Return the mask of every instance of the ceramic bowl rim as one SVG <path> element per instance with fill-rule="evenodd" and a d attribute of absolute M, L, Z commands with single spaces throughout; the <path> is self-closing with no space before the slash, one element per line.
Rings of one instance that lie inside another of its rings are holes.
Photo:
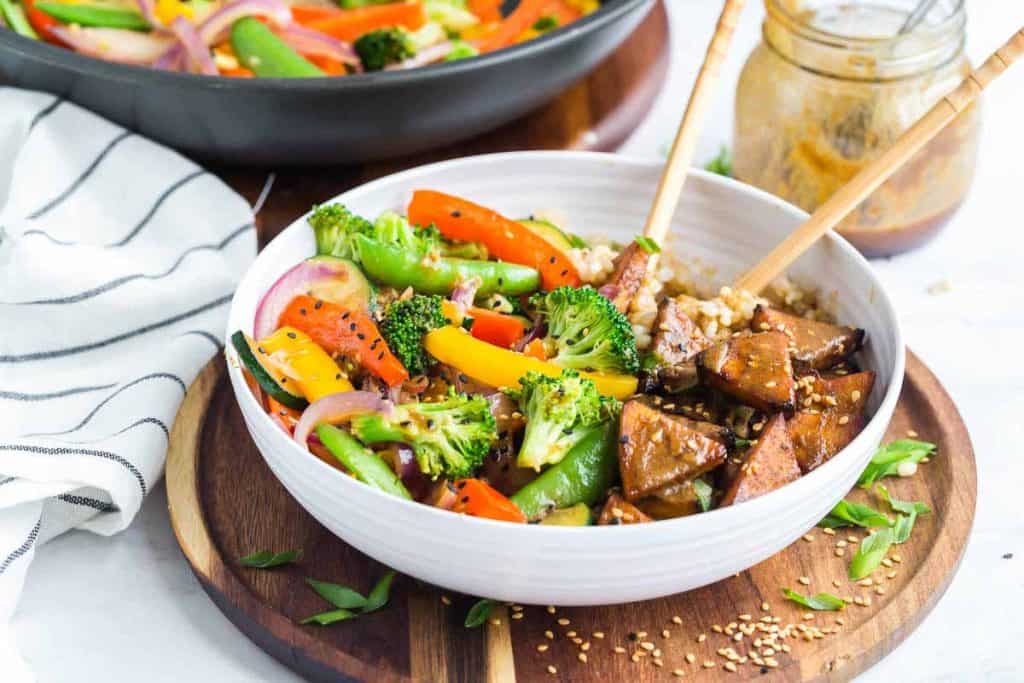
<path fill-rule="evenodd" d="M 852 260 L 870 282 L 876 293 L 873 302 L 894 325 L 889 333 L 896 349 L 891 379 L 875 412 L 855 439 L 822 466 L 779 489 L 749 501 L 699 514 L 658 521 L 654 524 L 578 527 L 530 524 L 523 525 L 462 515 L 386 494 L 355 480 L 311 454 L 281 432 L 247 389 L 237 363 L 227 362 L 236 401 L 245 401 L 249 411 L 258 411 L 272 435 L 272 448 L 286 448 L 297 458 L 305 458 L 325 476 L 343 482 L 341 486 L 357 486 L 379 496 L 382 505 L 415 506 L 421 515 L 435 515 L 439 524 L 477 524 L 508 534 L 526 533 L 546 536 L 527 536 L 550 541 L 561 534 L 678 535 L 696 529 L 712 515 L 723 523 L 736 522 L 765 511 L 780 499 L 781 494 L 814 496 L 841 466 L 862 456 L 878 420 L 892 415 L 902 387 L 905 369 L 905 346 L 898 315 L 882 284 L 868 262 L 850 243 L 833 231 L 823 238 L 839 251 L 839 258 Z M 385 176 L 353 188 L 325 201 L 349 200 L 387 185 L 401 184 L 445 170 L 504 160 L 550 161 L 552 157 L 579 162 L 610 164 L 649 172 L 663 165 L 656 159 L 599 152 L 528 151 L 477 155 L 428 164 Z M 730 178 L 693 168 L 688 175 L 714 187 L 743 195 L 798 218 L 807 216 L 806 212 L 768 193 Z M 263 256 L 261 252 L 242 278 L 231 303 L 226 334 L 225 354 L 231 354 L 230 336 L 235 319 L 239 317 L 239 293 L 246 289 L 249 275 Z M 306 213 L 296 219 L 264 247 L 264 251 L 287 234 L 305 228 Z"/>

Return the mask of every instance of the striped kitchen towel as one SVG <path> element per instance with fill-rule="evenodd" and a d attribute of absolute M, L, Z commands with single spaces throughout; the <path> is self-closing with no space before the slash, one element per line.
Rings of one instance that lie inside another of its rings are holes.
<path fill-rule="evenodd" d="M 108 535 L 126 528 L 162 475 L 171 424 L 190 381 L 221 346 L 229 301 L 240 277 L 256 254 L 252 208 L 222 182 L 185 158 L 49 94 L 0 87 L 0 630 L 9 620 L 34 553 L 44 542 L 74 527 Z"/>

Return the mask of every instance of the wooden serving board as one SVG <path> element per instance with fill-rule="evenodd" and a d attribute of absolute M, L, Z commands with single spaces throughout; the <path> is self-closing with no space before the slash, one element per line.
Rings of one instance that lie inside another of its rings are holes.
<path fill-rule="evenodd" d="M 223 358 L 213 359 L 192 386 L 175 422 L 167 465 L 167 487 L 171 521 L 182 550 L 203 587 L 228 618 L 261 647 L 288 666 L 315 681 L 642 681 L 671 680 L 677 668 L 685 679 L 713 681 L 752 677 L 770 680 L 848 680 L 887 654 L 919 624 L 944 593 L 958 566 L 972 524 L 976 498 L 975 461 L 968 433 L 954 405 L 934 375 L 908 350 L 906 381 L 886 440 L 906 437 L 910 429 L 938 445 L 938 454 L 912 478 L 885 480 L 895 498 L 926 501 L 935 512 L 919 519 L 910 541 L 889 553 L 901 561 L 874 573 L 885 594 L 844 580 L 852 546 L 837 558 L 836 547 L 850 532 L 827 536 L 819 529 L 772 558 L 736 576 L 701 589 L 648 602 L 596 608 L 565 608 L 553 614 L 542 606 L 513 610 L 499 608 L 483 628 L 467 629 L 462 623 L 475 598 L 454 595 L 404 576 L 396 581 L 389 605 L 373 615 L 327 627 L 298 625 L 301 619 L 329 607 L 303 583 L 306 576 L 368 590 L 386 568 L 343 543 L 309 516 L 273 477 L 248 435 L 225 375 Z M 716 650 L 732 646 L 741 655 L 751 647 L 751 637 L 737 643 L 712 628 L 738 622 L 748 613 L 754 622 L 766 616 L 780 618 L 780 629 L 791 623 L 836 633 L 809 642 L 789 637 L 790 653 L 775 653 L 776 668 L 741 663 L 733 674 Z M 782 586 L 807 594 L 823 591 L 872 601 L 868 606 L 850 605 L 842 613 L 820 612 L 806 622 L 803 611 L 782 599 Z M 258 550 L 303 548 L 305 554 L 297 564 L 272 570 L 242 568 L 235 559 Z M 644 651 L 642 642 L 650 642 L 659 653 Z"/>

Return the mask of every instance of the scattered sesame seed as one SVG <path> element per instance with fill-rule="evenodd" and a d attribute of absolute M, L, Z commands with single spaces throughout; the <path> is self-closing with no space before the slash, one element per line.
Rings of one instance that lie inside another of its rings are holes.
<path fill-rule="evenodd" d="M 842 557 L 845 555 L 845 551 L 841 548 L 837 548 L 834 553 L 837 557 Z"/>
<path fill-rule="evenodd" d="M 714 668 L 715 665 L 713 661 L 708 660 L 704 660 L 702 664 L 703 668 L 708 669 Z"/>
<path fill-rule="evenodd" d="M 555 606 L 550 606 L 550 605 L 546 608 L 548 613 L 553 614 L 558 610 Z"/>
<path fill-rule="evenodd" d="M 840 580 L 838 579 L 833 579 L 832 584 L 833 582 L 833 586 L 838 587 L 839 587 L 842 585 Z"/>
<path fill-rule="evenodd" d="M 910 438 L 918 438 L 919 436 L 918 432 L 912 429 L 908 430 L 906 434 Z"/>
<path fill-rule="evenodd" d="M 567 631 L 565 635 L 569 638 L 573 638 L 577 636 L 577 634 L 575 630 L 569 630 L 571 631 Z"/>
<path fill-rule="evenodd" d="M 672 671 L 672 675 L 676 677 L 683 677 L 685 674 L 684 670 L 680 669 L 677 668 Z"/>
<path fill-rule="evenodd" d="M 548 650 L 549 646 L 546 644 L 541 643 L 543 644 L 538 644 L 536 648 L 538 652 L 544 652 Z"/>
<path fill-rule="evenodd" d="M 670 631 L 666 629 L 662 630 L 661 634 L 664 639 L 669 639 L 671 635 Z"/>
<path fill-rule="evenodd" d="M 548 665 L 547 668 L 548 673 L 552 674 L 556 674 L 557 673 L 557 669 L 556 667 L 552 665 Z"/>
<path fill-rule="evenodd" d="M 761 610 L 766 612 L 771 610 L 770 609 L 770 604 L 767 602 L 763 602 L 761 605 Z"/>
<path fill-rule="evenodd" d="M 722 633 L 723 629 L 720 625 L 716 624 L 712 626 L 712 630 L 717 633 Z"/>
<path fill-rule="evenodd" d="M 447 606 L 451 605 L 451 600 L 448 596 L 444 595 L 442 595 L 440 599 L 443 604 Z"/>
<path fill-rule="evenodd" d="M 681 625 L 683 622 L 680 616 L 676 615 L 671 618 L 672 623 L 679 625 Z"/>
<path fill-rule="evenodd" d="M 798 582 L 803 585 L 808 586 L 809 586 L 811 582 L 809 578 L 805 576 L 802 576 L 798 578 Z"/>
<path fill-rule="evenodd" d="M 655 647 L 654 643 L 647 641 L 645 641 L 639 644 L 644 649 L 648 651 L 651 651 L 655 649 Z"/>
<path fill-rule="evenodd" d="M 640 661 L 640 655 L 637 653 L 633 653 L 630 658 L 634 663 Z"/>
<path fill-rule="evenodd" d="M 588 641 L 580 645 L 580 649 L 585 652 L 590 650 L 591 645 L 589 641 Z"/>
<path fill-rule="evenodd" d="M 707 637 L 705 633 L 702 633 L 698 635 L 697 639 L 696 639 L 698 643 L 702 643 L 706 641 Z"/>
<path fill-rule="evenodd" d="M 514 612 L 511 616 L 512 619 L 518 620 L 523 618 L 525 613 L 521 612 Z"/>
<path fill-rule="evenodd" d="M 693 664 L 696 660 L 696 656 L 692 653 L 688 653 L 685 655 L 685 659 L 688 663 Z"/>
<path fill-rule="evenodd" d="M 498 618 L 491 618 L 490 620 L 489 618 L 489 623 L 496 626 L 501 624 L 501 620 Z"/>
<path fill-rule="evenodd" d="M 566 626 L 570 624 L 572 622 L 567 618 L 558 618 L 557 623 L 562 626 Z"/>
<path fill-rule="evenodd" d="M 554 639 L 554 635 L 552 631 L 548 630 L 545 630 L 544 634 L 547 639 L 552 640 Z"/>
<path fill-rule="evenodd" d="M 581 662 L 586 663 L 587 661 L 587 656 L 585 653 L 581 652 L 579 653 L 578 653 L 577 657 Z"/>
<path fill-rule="evenodd" d="M 624 654 L 626 651 L 624 647 L 618 646 L 614 646 L 614 651 L 619 654 Z"/>
<path fill-rule="evenodd" d="M 656 659 L 651 660 L 653 664 L 658 667 L 662 667 L 664 662 L 660 659 Z"/>
<path fill-rule="evenodd" d="M 598 631 L 596 631 L 592 633 L 592 635 L 595 639 L 604 639 L 605 635 L 604 632 Z"/>
<path fill-rule="evenodd" d="M 737 672 L 737 668 L 736 664 L 730 661 L 731 662 L 726 662 L 725 666 L 724 664 L 724 669 L 728 671 L 733 673 Z"/>
<path fill-rule="evenodd" d="M 806 534 L 802 537 L 805 542 L 806 542 L 810 543 L 814 541 L 814 536 L 810 534 Z"/>
<path fill-rule="evenodd" d="M 824 534 L 832 536 L 836 535 L 836 533 L 834 529 L 828 528 L 826 528 L 822 530 Z"/>
<path fill-rule="evenodd" d="M 738 619 L 742 621 L 747 622 L 751 621 L 752 618 L 750 614 L 743 613 L 745 614 L 739 614 Z"/>

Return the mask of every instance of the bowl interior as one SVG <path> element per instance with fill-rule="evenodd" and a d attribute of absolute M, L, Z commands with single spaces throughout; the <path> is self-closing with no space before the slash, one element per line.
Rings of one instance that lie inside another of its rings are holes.
<path fill-rule="evenodd" d="M 247 388 L 237 363 L 228 362 L 229 375 L 248 427 L 265 460 L 289 491 L 314 517 L 353 546 L 397 570 L 456 591 L 531 604 L 593 605 L 648 599 L 704 585 L 752 566 L 787 545 L 814 524 L 848 491 L 882 437 L 902 384 L 904 347 L 895 312 L 866 261 L 843 239 L 829 234 L 794 264 L 789 273 L 796 282 L 820 287 L 840 321 L 866 328 L 870 339 L 861 362 L 879 375 L 869 408 L 874 417 L 855 440 L 823 466 L 772 494 L 708 513 L 649 524 L 594 528 L 517 525 L 464 516 L 387 496 L 340 473 L 292 442 L 269 420 Z M 570 231 L 628 241 L 642 228 L 662 164 L 597 153 L 522 152 L 460 159 L 418 168 L 375 181 L 335 198 L 369 217 L 387 209 L 404 209 L 413 189 L 428 188 L 459 194 L 514 217 L 544 210 L 559 213 Z M 747 185 L 693 170 L 674 218 L 670 250 L 714 268 L 706 276 L 717 285 L 727 283 L 800 223 L 807 214 Z M 284 231 L 263 250 L 239 287 L 230 312 L 227 332 L 252 329 L 254 311 L 265 290 L 288 268 L 314 252 L 314 239 L 303 218 Z M 456 568 L 435 560 L 440 556 L 459 556 L 465 561 Z M 628 570 L 616 558 L 629 557 Z"/>

